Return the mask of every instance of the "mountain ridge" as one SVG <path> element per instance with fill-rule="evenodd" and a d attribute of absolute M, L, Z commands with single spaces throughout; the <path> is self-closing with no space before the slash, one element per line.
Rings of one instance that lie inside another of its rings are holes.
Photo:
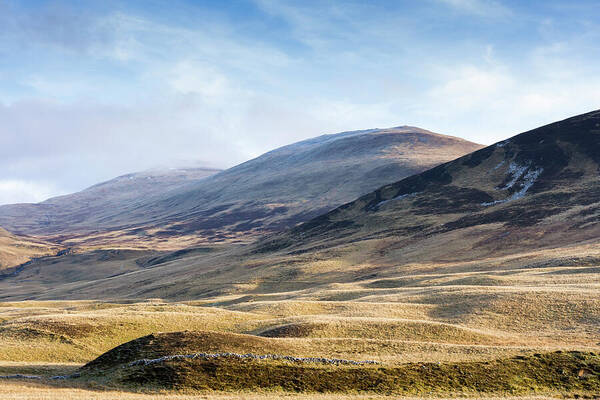
<path fill-rule="evenodd" d="M 69 201 L 85 192 L 50 200 L 28 208 L 36 210 L 37 220 L 33 219 L 27 226 L 26 213 L 18 206 L 0 207 L 0 225 L 20 233 L 41 235 L 58 241 L 67 246 L 119 247 L 140 244 L 145 248 L 177 246 L 184 247 L 197 243 L 249 240 L 265 232 L 279 231 L 309 219 L 396 178 L 410 175 L 482 146 L 454 137 L 449 137 L 413 127 L 353 131 L 321 136 L 285 146 L 226 170 L 177 186 L 165 193 L 127 198 L 128 204 L 107 207 L 103 210 L 100 205 L 93 210 L 86 210 L 83 203 L 80 215 L 73 215 L 55 208 L 69 209 Z M 105 183 L 86 189 L 101 192 Z M 127 181 L 127 175 L 108 182 Z"/>

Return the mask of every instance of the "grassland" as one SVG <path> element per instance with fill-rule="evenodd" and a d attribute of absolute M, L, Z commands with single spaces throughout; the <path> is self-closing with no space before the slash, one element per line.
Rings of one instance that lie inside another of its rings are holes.
<path fill-rule="evenodd" d="M 157 279 L 164 282 L 165 294 L 199 292 L 196 300 L 141 299 L 127 298 L 107 300 L 31 300 L 0 303 L 0 376 L 17 374 L 49 376 L 70 374 L 114 347 L 149 334 L 188 331 L 170 347 L 156 346 L 153 353 L 138 354 L 142 359 L 174 354 L 233 352 L 378 361 L 383 375 L 370 378 L 386 381 L 412 365 L 457 366 L 471 377 L 485 369 L 495 379 L 505 373 L 514 372 L 502 388 L 466 380 L 446 387 L 437 376 L 425 381 L 439 383 L 432 388 L 423 383 L 414 392 L 392 389 L 380 390 L 397 396 L 430 395 L 435 397 L 476 396 L 594 396 L 593 386 L 578 387 L 578 367 L 559 362 L 572 382 L 561 391 L 560 385 L 543 383 L 539 377 L 559 379 L 542 368 L 514 369 L 513 358 L 577 351 L 590 356 L 600 353 L 600 285 L 598 265 L 600 247 L 590 244 L 534 251 L 469 261 L 453 260 L 392 265 L 385 257 L 361 258 L 354 252 L 337 251 L 336 256 L 303 256 L 244 259 L 243 263 L 224 266 L 220 248 L 187 252 L 185 263 L 169 254 L 118 251 L 72 255 L 23 271 L 21 287 L 0 283 L 9 292 L 32 291 L 31 277 L 43 277 L 43 284 L 35 283 L 40 297 L 51 297 L 58 292 L 43 292 L 60 280 L 80 297 L 105 296 L 117 285 L 138 294 Z M 208 368 L 205 364 L 174 363 L 168 367 L 194 379 L 176 388 L 162 383 L 121 382 L 113 372 L 100 374 L 106 376 L 65 382 L 8 380 L 0 382 L 0 393 L 21 390 L 35 399 L 35 394 L 52 399 L 64 396 L 105 398 L 122 393 L 123 398 L 148 398 L 167 389 L 168 395 L 206 395 L 208 388 L 224 389 L 209 395 L 247 398 L 237 392 L 252 389 L 242 384 L 209 383 L 195 372 Z M 282 383 L 289 375 L 304 376 L 334 374 L 327 380 L 335 382 L 342 369 L 269 362 L 239 365 L 222 363 L 217 367 L 241 376 L 249 370 L 253 378 L 267 371 L 278 371 Z M 319 390 L 341 391 L 341 387 L 270 387 L 263 380 L 253 388 L 263 392 L 255 398 L 276 398 L 301 389 L 303 398 L 324 398 L 313 393 Z M 119 267 L 121 275 L 103 279 L 104 274 Z M 185 342 L 195 335 L 204 335 L 201 341 Z M 599 379 L 595 371 L 585 382 L 595 382 Z M 425 374 L 409 379 L 414 387 Z M 331 392 L 330 398 L 354 398 Z M 179 279 L 182 273 L 190 277 L 184 284 Z M 97 275 L 93 286 L 84 280 Z M 261 268 L 261 278 L 255 278 L 256 268 Z M 361 398 L 363 388 L 352 389 Z M 382 393 L 374 393 L 362 398 L 375 398 Z M 167 276 L 178 285 L 170 286 Z"/>
<path fill-rule="evenodd" d="M 355 282 L 328 284 L 313 288 L 283 286 L 284 291 L 264 293 L 243 285 L 236 291 L 192 301 L 175 302 L 162 300 L 62 301 L 25 301 L 0 303 L 0 375 L 27 374 L 47 376 L 68 374 L 116 346 L 151 333 L 184 331 L 199 332 L 210 339 L 185 347 L 185 340 L 174 340 L 181 346 L 142 356 L 149 357 L 196 352 L 229 352 L 336 358 L 355 360 L 375 360 L 387 369 L 405 368 L 412 363 L 439 365 L 488 365 L 497 361 L 562 351 L 600 352 L 600 291 L 596 267 L 576 256 L 579 249 L 560 251 L 560 257 L 546 251 L 542 263 L 540 253 L 479 261 L 476 269 L 463 263 L 446 263 L 441 266 L 412 265 L 412 273 L 388 271 L 384 274 Z M 9 381 L 0 383 L 3 398 L 25 398 L 9 392 L 23 390 L 22 396 L 60 398 L 62 393 L 73 398 L 110 398 L 125 390 L 122 398 L 152 398 L 153 393 L 137 394 L 138 390 L 149 390 L 147 385 L 117 385 L 105 379 L 72 383 Z M 589 388 L 565 393 L 552 386 L 531 385 L 528 389 L 491 391 L 487 395 L 533 395 L 541 393 L 545 396 L 593 395 Z M 438 397 L 476 394 L 478 385 L 467 382 L 455 392 L 442 385 L 417 394 L 426 395 L 431 391 Z M 324 263 L 317 260 L 303 268 L 306 274 L 337 272 L 343 261 Z M 244 387 L 224 386 L 226 393 L 217 393 L 224 398 L 248 398 L 236 393 Z M 320 397 L 309 390 L 302 398 L 352 398 L 336 394 Z M 262 393 L 255 398 L 282 396 L 289 392 L 274 388 L 278 394 Z M 205 388 L 186 385 L 188 391 L 205 396 Z M 266 369 L 259 363 L 253 377 Z M 593 258 L 596 254 L 589 248 L 585 251 Z M 244 364 L 239 371 L 249 370 Z M 176 395 L 171 387 L 168 395 Z M 166 390 L 158 385 L 154 390 Z M 410 395 L 409 391 L 395 395 Z"/>

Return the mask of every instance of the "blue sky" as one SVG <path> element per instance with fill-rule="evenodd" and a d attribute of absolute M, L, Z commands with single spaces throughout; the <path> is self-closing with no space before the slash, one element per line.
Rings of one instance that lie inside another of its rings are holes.
<path fill-rule="evenodd" d="M 0 0 L 0 203 L 38 201 L 54 195 L 71 192 L 124 173 L 158 167 L 183 166 L 228 167 L 285 144 L 326 133 L 369 128 L 411 125 L 488 144 L 540 125 L 600 107 L 600 2 L 592 1 L 423 0 L 419 1 L 290 1 L 260 0 L 238 1 L 84 1 Z"/>

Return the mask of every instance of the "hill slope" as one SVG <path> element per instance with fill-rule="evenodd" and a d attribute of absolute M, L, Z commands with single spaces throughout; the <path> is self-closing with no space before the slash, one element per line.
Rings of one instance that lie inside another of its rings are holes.
<path fill-rule="evenodd" d="M 60 233 L 81 231 L 92 232 L 101 228 L 106 219 L 114 219 L 139 205 L 167 192 L 199 180 L 218 172 L 220 170 L 200 168 L 191 169 L 173 169 L 149 171 L 124 175 L 102 183 L 97 184 L 77 193 L 53 198 L 37 204 L 14 204 L 0 206 L 0 225 L 8 230 L 19 234 L 40 235 L 51 235 Z"/>
<path fill-rule="evenodd" d="M 521 251 L 574 244 L 587 240 L 597 240 L 600 236 L 600 111 L 595 111 L 529 131 L 409 178 L 390 184 L 264 243 L 262 250 L 281 248 L 303 253 L 314 249 L 360 242 L 376 245 L 378 255 L 387 254 L 391 260 L 414 261 L 464 259 L 511 254 Z"/>
<path fill-rule="evenodd" d="M 0 227 L 0 275 L 2 270 L 24 263 L 34 257 L 44 256 L 56 253 L 59 250 L 54 246 L 48 243 L 28 237 L 23 237 L 11 234 Z"/>
<path fill-rule="evenodd" d="M 248 162 L 204 179 L 199 179 L 215 171 L 187 171 L 181 176 L 124 176 L 73 195 L 65 196 L 34 205 L 13 205 L 0 207 L 0 225 L 14 232 L 47 236 L 66 245 L 107 245 L 143 243 L 156 248 L 174 238 L 177 246 L 182 247 L 194 242 L 236 239 L 256 233 L 277 231 L 307 220 L 385 184 L 421 171 L 479 148 L 477 144 L 411 127 L 348 132 L 318 137 L 280 148 Z"/>
<path fill-rule="evenodd" d="M 378 389 L 386 393 L 477 396 L 484 393 L 502 396 L 529 393 L 539 396 L 591 397 L 598 392 L 600 335 L 600 247 L 598 231 L 599 192 L 600 112 L 594 112 L 530 131 L 412 177 L 385 186 L 327 214 L 249 246 L 223 244 L 165 253 L 109 250 L 41 259 L 0 281 L 0 299 L 70 299 L 66 302 L 0 303 L 0 357 L 14 361 L 70 360 L 90 361 L 73 383 L 79 385 L 105 383 L 139 389 L 185 388 L 341 391 Z M 381 365 L 324 365 L 272 355 L 378 361 Z M 92 361 L 93 357 L 123 342 L 153 332 L 185 329 L 219 331 L 154 334 L 121 345 Z M 79 302 L 72 299 L 129 299 L 122 302 Z M 4 369 L 8 373 L 27 372 L 14 363 Z M 137 298 L 153 299 L 143 303 L 131 302 Z M 178 301 L 161 303 L 158 298 Z"/>

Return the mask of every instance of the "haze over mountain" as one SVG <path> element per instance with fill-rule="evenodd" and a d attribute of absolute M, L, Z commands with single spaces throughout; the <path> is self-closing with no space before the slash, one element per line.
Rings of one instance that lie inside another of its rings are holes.
<path fill-rule="evenodd" d="M 283 147 L 220 173 L 213 170 L 177 170 L 162 174 L 138 174 L 126 175 L 75 194 L 51 199 L 39 204 L 21 204 L 0 206 L 0 226 L 19 234 L 39 235 L 66 245 L 167 248 L 188 246 L 194 243 L 246 239 L 258 233 L 279 231 L 314 217 L 385 184 L 419 172 L 482 147 L 459 138 L 436 134 L 422 129 L 405 127 L 346 132 L 314 138 Z"/>
<path fill-rule="evenodd" d="M 90 232 L 96 231 L 107 217 L 118 218 L 125 210 L 133 209 L 164 194 L 190 184 L 221 171 L 216 169 L 200 168 L 172 168 L 152 170 L 124 175 L 102 183 L 97 184 L 77 193 L 53 198 L 37 204 L 14 204 L 0 206 L 0 226 L 19 234 L 47 235 L 68 232 L 76 232 L 83 228 Z"/>

